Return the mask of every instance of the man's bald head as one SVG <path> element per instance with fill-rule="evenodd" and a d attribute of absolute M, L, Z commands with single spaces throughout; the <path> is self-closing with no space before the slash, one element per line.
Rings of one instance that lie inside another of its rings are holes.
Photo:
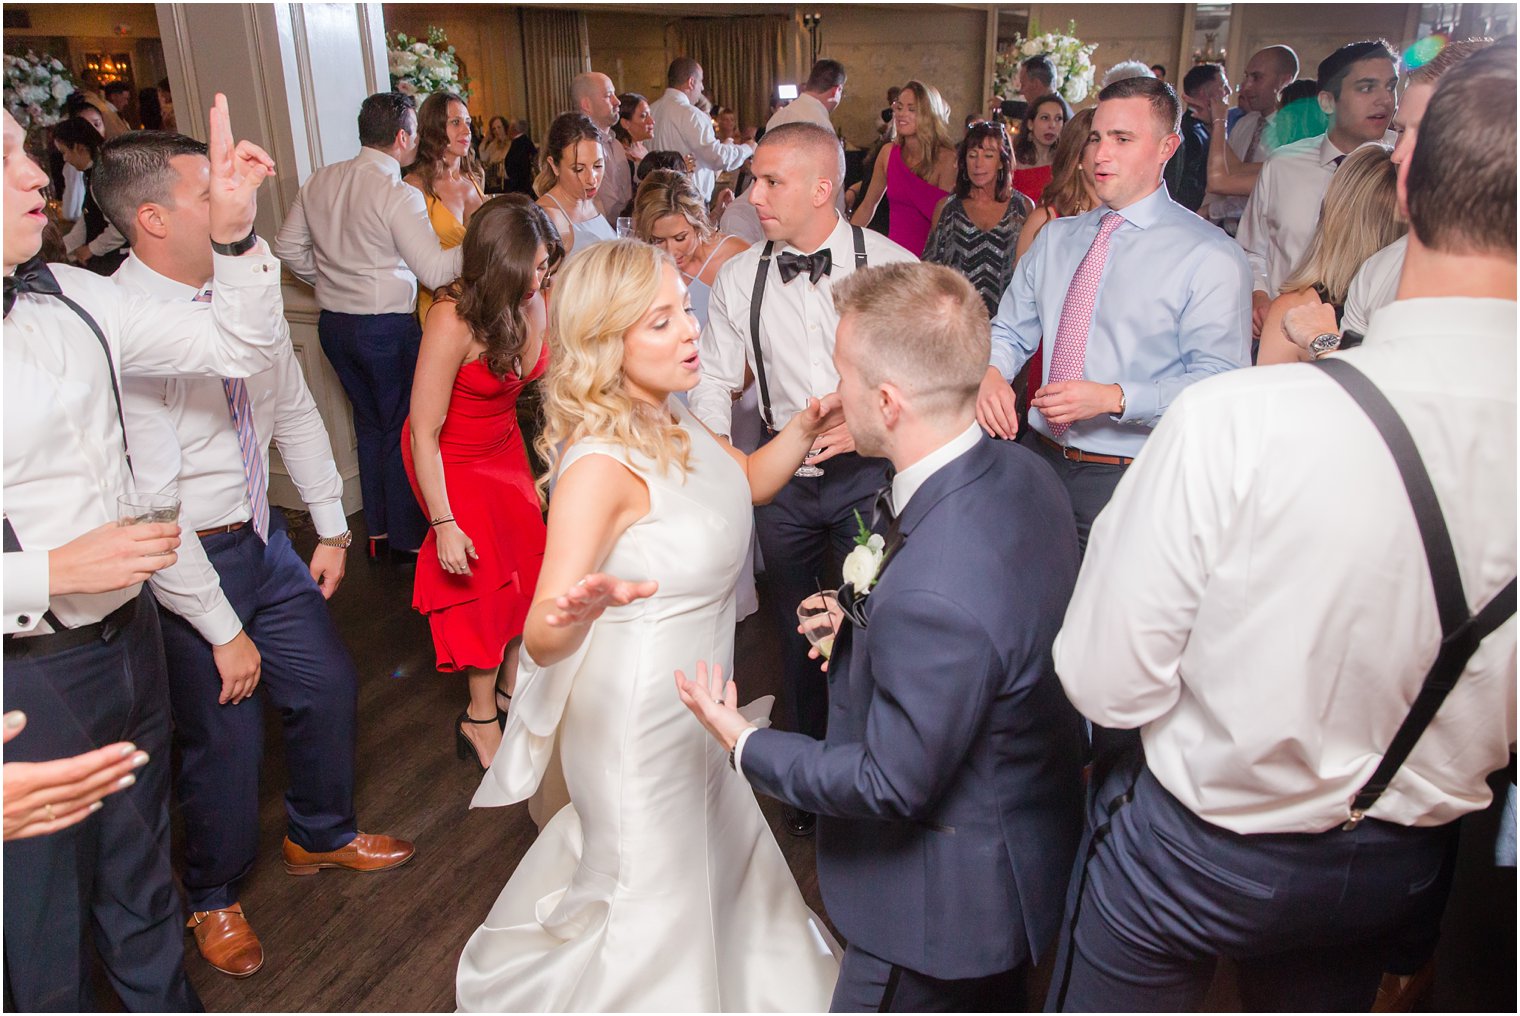
<path fill-rule="evenodd" d="M 570 94 L 578 110 L 586 114 L 603 130 L 609 129 L 618 119 L 619 101 L 614 85 L 606 74 L 592 71 L 579 74 L 572 80 Z"/>
<path fill-rule="evenodd" d="M 818 177 L 830 180 L 836 193 L 842 185 L 845 171 L 844 153 L 837 137 L 830 131 L 816 124 L 805 122 L 792 122 L 767 130 L 758 143 L 757 150 L 771 148 L 785 151 L 800 161 L 799 166 L 812 170 Z"/>

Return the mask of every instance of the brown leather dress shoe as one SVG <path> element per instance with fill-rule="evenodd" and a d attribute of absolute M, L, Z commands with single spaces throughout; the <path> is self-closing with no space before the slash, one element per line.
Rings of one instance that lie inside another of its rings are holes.
<path fill-rule="evenodd" d="M 323 852 L 308 852 L 285 837 L 283 844 L 283 859 L 288 873 L 292 875 L 311 875 L 323 868 L 342 868 L 362 872 L 382 871 L 402 865 L 412 858 L 415 848 L 410 842 L 381 834 L 368 834 L 360 832 L 349 844 L 335 851 Z"/>
<path fill-rule="evenodd" d="M 243 913 L 240 903 L 224 909 L 194 913 L 185 925 L 193 930 L 200 953 L 211 966 L 221 972 L 237 978 L 250 976 L 263 966 L 264 956 L 261 945 Z"/>

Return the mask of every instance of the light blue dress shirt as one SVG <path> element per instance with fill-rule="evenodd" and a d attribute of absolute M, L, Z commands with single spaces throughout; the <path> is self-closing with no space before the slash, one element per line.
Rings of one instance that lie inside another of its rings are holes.
<path fill-rule="evenodd" d="M 1127 403 L 1122 418 L 1105 414 L 1072 424 L 1058 441 L 1064 445 L 1099 454 L 1135 457 L 1175 396 L 1189 384 L 1250 363 L 1252 277 L 1246 257 L 1228 234 L 1169 199 L 1165 186 L 1119 212 L 1127 221 L 1114 231 L 1094 307 L 1092 328 L 1086 350 L 1084 377 L 1095 382 L 1122 385 Z M 1010 381 L 1046 337 L 1042 383 L 1048 383 L 1051 354 L 1068 288 L 1109 207 L 1103 205 L 1085 214 L 1048 222 L 1017 266 L 991 325 L 991 365 Z M 1029 420 L 1034 429 L 1051 438 L 1051 429 L 1038 409 L 1030 408 Z"/>

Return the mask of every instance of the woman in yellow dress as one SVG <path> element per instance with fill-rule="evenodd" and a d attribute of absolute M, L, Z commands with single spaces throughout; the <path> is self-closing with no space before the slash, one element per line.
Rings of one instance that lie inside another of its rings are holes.
<path fill-rule="evenodd" d="M 469 218 L 485 201 L 483 171 L 471 151 L 472 128 L 468 107 L 459 96 L 447 92 L 435 92 L 423 102 L 418 112 L 419 143 L 416 161 L 404 180 L 423 192 L 431 224 L 445 250 L 463 243 Z M 425 325 L 428 311 L 433 303 L 433 292 L 419 288 L 417 309 L 420 321 Z"/>

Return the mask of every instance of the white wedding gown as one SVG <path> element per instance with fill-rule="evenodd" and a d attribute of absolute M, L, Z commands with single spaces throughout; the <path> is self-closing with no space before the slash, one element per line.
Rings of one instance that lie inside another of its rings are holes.
<path fill-rule="evenodd" d="M 734 588 L 750 538 L 753 512 L 743 472 L 686 409 L 670 400 L 691 440 L 691 471 L 662 474 L 643 458 L 614 446 L 583 441 L 570 448 L 562 469 L 586 454 L 608 454 L 635 472 L 648 486 L 652 510 L 621 536 L 601 570 L 621 578 L 658 580 L 656 595 L 603 613 L 573 657 L 545 668 L 524 657 L 504 741 L 471 806 L 500 806 L 524 800 L 534 792 L 557 751 L 571 802 L 549 820 L 460 956 L 456 1000 L 463 1011 L 826 1011 L 838 973 L 838 945 L 806 905 L 748 784 L 728 766 L 726 754 L 678 699 L 673 673 L 703 659 L 733 665 Z"/>

